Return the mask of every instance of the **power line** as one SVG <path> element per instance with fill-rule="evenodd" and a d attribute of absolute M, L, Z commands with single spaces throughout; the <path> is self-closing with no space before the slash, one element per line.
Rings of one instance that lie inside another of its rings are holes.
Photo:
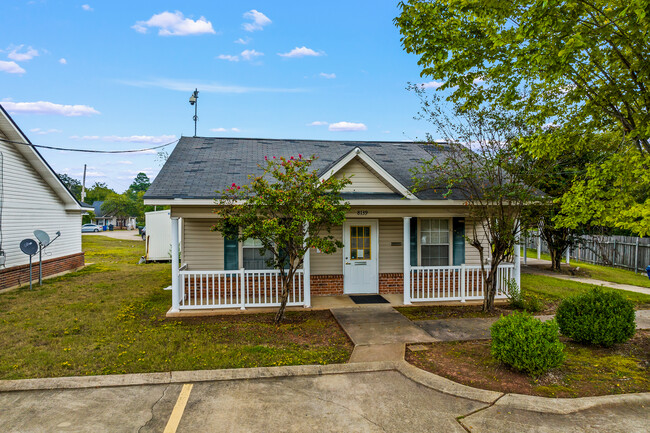
<path fill-rule="evenodd" d="M 0 137 L 0 141 L 13 144 L 17 144 L 29 146 L 46 149 L 63 151 L 76 152 L 89 153 L 112 154 L 131 153 L 135 153 L 149 151 L 159 149 L 170 145 L 178 142 L 178 139 L 172 141 L 161 145 L 149 148 L 141 149 L 119 150 L 108 150 L 86 149 L 65 148 L 61 147 L 41 145 L 16 141 L 9 140 L 1 138 Z"/>

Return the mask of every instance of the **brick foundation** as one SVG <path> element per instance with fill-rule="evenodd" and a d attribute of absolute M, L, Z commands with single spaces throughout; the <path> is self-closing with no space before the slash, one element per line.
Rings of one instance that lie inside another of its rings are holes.
<path fill-rule="evenodd" d="M 404 285 L 403 273 L 379 273 L 379 294 L 404 294 Z"/>
<path fill-rule="evenodd" d="M 46 260 L 43 261 L 43 278 L 66 271 L 73 270 L 84 266 L 84 252 Z M 29 264 L 27 264 L 0 270 L 0 289 L 3 289 L 25 284 L 29 284 Z M 36 256 L 36 260 L 32 262 L 32 280 L 38 283 L 39 269 L 39 264 Z"/>
<path fill-rule="evenodd" d="M 343 275 L 312 275 L 310 287 L 312 296 L 330 296 L 343 295 Z"/>

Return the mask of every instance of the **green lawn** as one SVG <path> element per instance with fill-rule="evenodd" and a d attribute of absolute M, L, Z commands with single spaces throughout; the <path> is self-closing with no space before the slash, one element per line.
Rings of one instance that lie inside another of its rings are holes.
<path fill-rule="evenodd" d="M 555 278 L 550 276 L 527 274 L 521 274 L 521 285 L 524 296 L 529 296 L 536 297 L 548 304 L 556 303 L 569 296 L 585 292 L 595 287 L 600 287 L 606 290 L 611 290 L 620 293 L 627 299 L 633 302 L 638 309 L 650 308 L 650 295 L 633 292 L 614 289 L 608 289 L 600 286 L 596 286 L 568 280 Z"/>
<path fill-rule="evenodd" d="M 164 319 L 171 302 L 171 292 L 162 289 L 170 284 L 170 264 L 136 264 L 143 251 L 143 242 L 111 239 L 101 236 L 83 236 L 83 245 L 87 262 L 93 264 L 80 271 L 45 281 L 43 286 L 32 291 L 25 289 L 0 294 L 0 343 L 3 353 L 0 359 L 0 379 L 6 379 L 167 371 L 284 365 L 337 363 L 347 361 L 353 347 L 329 312 L 289 312 L 285 323 L 279 326 L 272 325 L 273 314 L 242 315 L 195 319 Z"/>
<path fill-rule="evenodd" d="M 590 278 L 622 284 L 634 285 L 644 287 L 650 287 L 650 280 L 645 272 L 636 274 L 632 271 L 619 268 L 615 268 L 591 264 L 575 260 L 571 260 L 571 266 L 580 268 L 588 273 Z M 536 251 L 528 249 L 526 255 L 530 258 L 537 258 Z M 541 256 L 543 260 L 550 260 L 550 256 L 546 254 L 542 254 Z"/>

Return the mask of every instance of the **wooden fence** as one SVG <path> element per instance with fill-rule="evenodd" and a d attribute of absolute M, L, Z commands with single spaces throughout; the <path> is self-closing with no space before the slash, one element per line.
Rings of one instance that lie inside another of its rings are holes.
<path fill-rule="evenodd" d="M 621 236 L 604 236 L 590 235 L 580 237 L 580 239 L 570 250 L 570 258 L 584 262 L 589 263 L 612 267 L 616 267 L 644 272 L 647 266 L 650 265 L 650 238 L 644 238 Z M 530 234 L 526 239 L 526 247 L 532 249 L 537 250 L 538 240 L 536 234 Z M 548 247 L 542 238 L 541 243 L 541 253 L 549 253 Z"/>

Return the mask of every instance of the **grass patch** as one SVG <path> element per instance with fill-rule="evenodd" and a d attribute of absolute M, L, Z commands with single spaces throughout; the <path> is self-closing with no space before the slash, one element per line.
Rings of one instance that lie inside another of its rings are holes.
<path fill-rule="evenodd" d="M 624 269 L 597 265 L 571 259 L 571 267 L 578 267 L 587 274 L 591 278 L 621 284 L 633 285 L 643 287 L 650 287 L 650 280 L 645 272 L 641 272 L 636 274 L 632 271 Z M 536 251 L 528 249 L 526 255 L 530 258 L 537 258 Z M 550 261 L 550 256 L 547 254 L 541 254 L 542 259 Z M 563 267 L 565 262 L 563 258 Z"/>
<path fill-rule="evenodd" d="M 428 350 L 415 352 L 407 351 L 407 360 L 418 367 L 470 386 L 497 391 L 554 397 L 578 397 L 643 392 L 650 392 L 650 330 L 637 330 L 636 336 L 628 342 L 608 349 L 584 346 L 562 339 L 566 346 L 566 359 L 563 365 L 535 378 L 512 370 L 492 358 L 490 354 L 490 341 L 470 341 L 430 344 Z"/>
<path fill-rule="evenodd" d="M 535 296 L 545 302 L 545 311 L 554 310 L 553 305 L 557 305 L 559 301 L 569 296 L 584 293 L 595 287 L 599 287 L 605 290 L 614 290 L 623 295 L 623 297 L 633 302 L 636 308 L 646 308 L 650 307 L 650 295 L 634 292 L 612 289 L 607 289 L 606 287 L 591 285 L 569 280 L 555 278 L 551 276 L 528 274 L 521 274 L 521 283 L 524 296 Z"/>
<path fill-rule="evenodd" d="M 353 347 L 329 312 L 288 312 L 286 322 L 279 326 L 272 324 L 273 314 L 241 315 L 186 319 L 166 319 L 165 314 L 171 304 L 171 292 L 162 290 L 171 284 L 170 264 L 136 265 L 142 251 L 142 242 L 113 239 L 101 236 L 83 236 L 83 245 L 87 262 L 94 262 L 83 270 L 45 281 L 43 286 L 0 294 L 0 343 L 5 349 L 0 360 L 0 379 L 9 379 L 165 371 L 307 364 L 327 364 L 347 361 Z"/>

